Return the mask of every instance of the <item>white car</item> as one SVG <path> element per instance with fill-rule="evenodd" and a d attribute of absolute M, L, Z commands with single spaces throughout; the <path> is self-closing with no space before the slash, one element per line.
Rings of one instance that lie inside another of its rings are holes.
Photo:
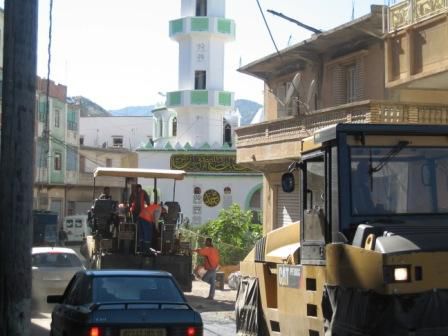
<path fill-rule="evenodd" d="M 32 288 L 33 310 L 47 310 L 46 299 L 47 295 L 62 295 L 67 285 L 75 273 L 85 268 L 81 260 L 75 251 L 69 248 L 57 247 L 34 247 L 32 250 Z"/>

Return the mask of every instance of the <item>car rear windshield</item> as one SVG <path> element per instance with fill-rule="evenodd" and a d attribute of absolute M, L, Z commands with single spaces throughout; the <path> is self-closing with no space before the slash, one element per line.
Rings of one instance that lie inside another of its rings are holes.
<path fill-rule="evenodd" d="M 110 276 L 106 277 L 94 277 L 94 298 L 96 302 L 105 302 L 116 301 L 120 302 L 127 301 L 164 302 L 184 303 L 185 302 L 178 288 L 171 278 L 165 277 L 123 276 Z"/>
<path fill-rule="evenodd" d="M 40 253 L 32 255 L 32 266 L 37 267 L 81 267 L 82 265 L 81 261 L 76 255 L 69 253 L 64 253 L 50 252 L 48 253 Z"/>

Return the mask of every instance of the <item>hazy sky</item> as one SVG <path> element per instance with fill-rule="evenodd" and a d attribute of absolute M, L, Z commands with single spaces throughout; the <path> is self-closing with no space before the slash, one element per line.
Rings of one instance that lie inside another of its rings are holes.
<path fill-rule="evenodd" d="M 178 67 L 178 44 L 170 39 L 168 34 L 169 20 L 179 18 L 181 0 L 53 0 L 53 18 L 51 79 L 68 86 L 68 94 L 85 96 L 108 110 L 131 106 L 148 105 L 163 101 L 158 92 L 176 91 L 177 87 Z M 225 90 L 234 91 L 236 99 L 244 98 L 262 102 L 262 81 L 236 71 L 240 64 L 244 65 L 275 52 L 274 48 L 255 0 L 227 0 L 227 17 L 236 21 L 236 40 L 227 44 L 225 63 Z M 353 0 L 260 0 L 277 45 L 281 49 L 310 37 L 311 33 L 294 24 L 265 12 L 272 9 L 322 30 L 327 30 L 351 20 Z M 47 74 L 49 0 L 39 0 L 38 75 L 45 78 Z M 355 17 L 368 14 L 371 4 L 384 4 L 384 0 L 355 0 Z"/>

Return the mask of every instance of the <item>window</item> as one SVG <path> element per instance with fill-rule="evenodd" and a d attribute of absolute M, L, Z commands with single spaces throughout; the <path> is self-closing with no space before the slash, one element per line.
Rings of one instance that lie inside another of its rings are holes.
<path fill-rule="evenodd" d="M 206 88 L 206 71 L 195 71 L 195 90 L 205 90 Z"/>
<path fill-rule="evenodd" d="M 122 148 L 123 146 L 123 137 L 121 136 L 116 136 L 118 137 L 113 137 L 113 147 L 117 147 Z"/>
<path fill-rule="evenodd" d="M 252 223 L 257 224 L 263 223 L 262 222 L 261 212 L 262 196 L 262 189 L 260 188 L 251 197 L 249 206 L 252 213 Z"/>
<path fill-rule="evenodd" d="M 448 199 L 446 166 L 448 168 L 448 152 L 447 148 L 411 147 L 405 141 L 392 146 L 359 147 L 355 146 L 350 149 L 351 171 L 352 208 L 352 215 L 377 216 L 384 216 L 422 214 L 430 214 L 434 215 L 448 213 Z"/>
<path fill-rule="evenodd" d="M 67 149 L 67 168 L 66 166 L 67 171 L 77 171 L 78 157 L 78 152 L 76 147 L 68 146 Z"/>
<path fill-rule="evenodd" d="M 32 266 L 37 267 L 54 267 L 58 268 L 67 267 L 82 267 L 82 264 L 78 257 L 74 254 L 68 253 L 50 252 L 52 253 L 40 253 L 32 255 Z"/>
<path fill-rule="evenodd" d="M 45 123 L 46 121 L 46 112 L 47 105 L 45 101 L 40 101 L 38 105 L 39 117 L 39 121 Z"/>
<path fill-rule="evenodd" d="M 82 147 L 84 144 L 84 136 L 80 136 L 79 141 L 79 143 Z"/>
<path fill-rule="evenodd" d="M 60 125 L 60 117 L 61 111 L 59 109 L 55 109 L 54 112 L 54 127 L 58 127 L 59 129 Z"/>
<path fill-rule="evenodd" d="M 177 136 L 177 119 L 175 116 L 172 121 L 172 136 Z"/>
<path fill-rule="evenodd" d="M 68 111 L 67 118 L 67 129 L 75 131 L 77 130 L 76 113 L 75 111 Z"/>
<path fill-rule="evenodd" d="M 319 156 L 306 161 L 306 171 L 303 191 L 304 207 L 304 231 L 303 236 L 306 241 L 325 241 L 325 191 L 325 162 L 323 156 Z"/>
<path fill-rule="evenodd" d="M 112 167 L 112 159 L 108 158 L 106 158 L 106 167 Z"/>
<path fill-rule="evenodd" d="M 207 0 L 196 0 L 196 16 L 207 16 Z"/>
<path fill-rule="evenodd" d="M 346 101 L 347 103 L 354 102 L 356 99 L 356 66 L 355 64 L 351 64 L 345 68 L 346 88 Z"/>
<path fill-rule="evenodd" d="M 160 302 L 177 303 L 185 303 L 182 295 L 172 280 L 167 277 L 119 276 L 97 276 L 93 278 L 93 293 L 95 301 L 105 302 L 109 301 L 124 302 L 141 301 L 160 303 Z"/>
<path fill-rule="evenodd" d="M 232 139 L 231 128 L 230 124 L 226 123 L 225 124 L 224 128 L 223 143 L 226 144 L 226 143 L 230 146 L 232 146 Z"/>
<path fill-rule="evenodd" d="M 62 167 L 62 157 L 61 153 L 56 152 L 55 154 L 54 152 L 54 170 L 59 171 L 61 171 Z"/>

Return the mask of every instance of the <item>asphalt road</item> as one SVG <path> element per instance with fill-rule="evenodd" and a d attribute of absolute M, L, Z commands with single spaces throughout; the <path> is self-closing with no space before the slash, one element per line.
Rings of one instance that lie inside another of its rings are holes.
<path fill-rule="evenodd" d="M 191 293 L 185 293 L 188 300 L 195 309 L 200 312 L 204 322 L 204 336 L 234 336 L 236 327 L 234 315 L 234 307 L 236 296 L 236 290 L 230 290 L 226 284 L 224 290 L 216 290 L 215 300 L 208 300 L 204 298 L 208 296 L 209 285 L 201 281 L 193 281 L 193 289 Z M 31 325 L 31 336 L 48 336 L 51 322 L 51 308 L 46 307 L 45 312 L 39 312 L 32 314 Z M 72 248 L 80 255 L 79 250 L 79 245 L 66 246 Z"/>

